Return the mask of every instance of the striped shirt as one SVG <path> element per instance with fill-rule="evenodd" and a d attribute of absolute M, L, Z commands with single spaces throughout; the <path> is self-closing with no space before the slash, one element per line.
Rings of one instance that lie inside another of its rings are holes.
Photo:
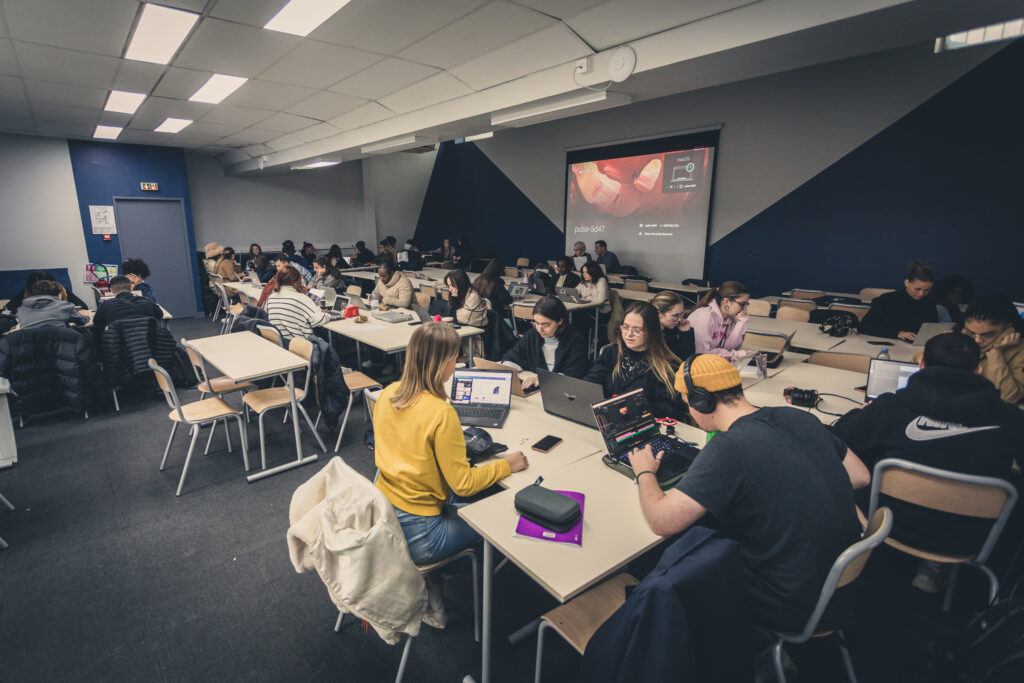
<path fill-rule="evenodd" d="M 279 330 L 286 342 L 296 337 L 305 338 L 312 334 L 312 328 L 321 326 L 330 320 L 329 315 L 321 311 L 308 296 L 299 293 L 292 286 L 282 286 L 279 292 L 274 292 L 270 294 L 265 306 L 269 322 Z"/>

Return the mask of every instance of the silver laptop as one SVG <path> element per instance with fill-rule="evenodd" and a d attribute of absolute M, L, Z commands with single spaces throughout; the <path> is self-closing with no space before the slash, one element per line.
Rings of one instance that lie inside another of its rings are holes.
<path fill-rule="evenodd" d="M 378 312 L 380 311 L 371 313 L 371 317 L 377 320 L 393 324 L 397 323 L 406 322 L 413 320 L 413 316 L 408 313 L 395 311 Z"/>
<path fill-rule="evenodd" d="M 599 429 L 591 406 L 605 400 L 602 386 L 571 377 L 537 368 L 540 385 L 542 402 L 545 412 L 550 413 L 592 428 Z"/>
<path fill-rule="evenodd" d="M 918 364 L 897 361 L 872 358 L 869 365 L 868 378 L 865 392 L 867 400 L 872 401 L 884 394 L 894 392 L 907 386 L 910 377 L 919 370 Z"/>
<path fill-rule="evenodd" d="M 581 304 L 585 303 L 579 296 L 577 290 L 573 288 L 562 287 L 557 289 L 557 298 L 566 303 Z"/>
<path fill-rule="evenodd" d="M 335 289 L 331 287 L 324 287 L 324 294 L 323 305 L 328 308 L 332 308 L 337 298 L 337 293 Z"/>
<path fill-rule="evenodd" d="M 259 274 L 255 268 L 250 271 L 250 275 L 251 283 L 255 285 L 261 285 L 263 284 L 260 279 Z"/>
<path fill-rule="evenodd" d="M 939 322 L 935 323 L 923 323 L 920 328 L 912 345 L 916 347 L 922 347 L 933 337 L 939 334 L 947 332 L 953 329 L 955 323 L 949 322 Z"/>
<path fill-rule="evenodd" d="M 512 369 L 499 370 L 465 369 L 455 369 L 452 379 L 450 402 L 454 407 L 462 425 L 500 428 L 509 414 L 512 391 Z"/>
<path fill-rule="evenodd" d="M 509 284 L 508 291 L 513 300 L 519 300 L 524 298 L 531 292 L 528 284 L 514 282 Z"/>

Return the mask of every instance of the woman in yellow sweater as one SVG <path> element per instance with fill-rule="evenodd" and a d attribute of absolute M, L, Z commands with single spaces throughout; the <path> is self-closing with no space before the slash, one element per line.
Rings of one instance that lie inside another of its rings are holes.
<path fill-rule="evenodd" d="M 445 383 L 453 374 L 460 345 L 457 333 L 448 325 L 430 322 L 420 326 L 411 337 L 401 380 L 388 386 L 377 399 L 374 412 L 375 459 L 379 472 L 376 484 L 394 506 L 415 563 L 426 564 L 439 561 L 479 542 L 481 537 L 459 517 L 451 495 L 471 496 L 489 487 L 509 474 L 526 468 L 528 464 L 523 452 L 508 453 L 502 459 L 474 468 L 468 463 L 464 436 L 455 410 L 446 400 Z"/>

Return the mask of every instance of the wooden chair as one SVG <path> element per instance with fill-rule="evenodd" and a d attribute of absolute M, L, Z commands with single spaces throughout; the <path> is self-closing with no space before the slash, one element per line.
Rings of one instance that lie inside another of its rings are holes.
<path fill-rule="evenodd" d="M 516 261 L 516 266 L 519 268 L 529 267 L 530 263 L 529 259 L 526 257 L 519 257 Z"/>
<path fill-rule="evenodd" d="M 645 292 L 649 289 L 647 281 L 629 279 L 624 281 L 622 288 L 637 291 L 641 291 Z"/>
<path fill-rule="evenodd" d="M 269 411 L 280 408 L 288 408 L 291 404 L 289 387 L 283 386 L 252 391 L 243 395 L 242 400 L 246 407 L 254 412 L 259 416 L 258 420 L 260 439 L 261 460 L 262 468 L 266 470 L 266 462 L 264 417 Z M 303 389 L 295 388 L 295 395 L 298 411 L 302 414 L 316 439 L 322 451 L 326 452 L 327 448 L 316 429 L 302 402 L 308 392 L 312 374 L 312 367 L 306 369 L 306 375 Z M 292 338 L 287 349 L 309 362 L 312 352 L 312 344 L 305 339 Z M 261 325 L 260 330 L 262 334 L 264 328 Z"/>
<path fill-rule="evenodd" d="M 208 393 L 222 399 L 226 395 L 237 392 L 244 392 L 257 386 L 251 382 L 238 382 L 226 377 L 220 377 L 210 380 L 206 370 L 204 357 L 184 338 L 180 338 L 181 343 L 187 354 L 198 382 L 196 388 L 200 393 L 200 399 L 204 399 Z M 208 452 L 218 423 L 214 422 L 211 427 L 207 442 L 204 451 L 205 456 Z M 230 434 L 226 433 L 227 440 L 230 445 Z M 227 429 L 227 420 L 224 419 L 225 429 Z"/>
<path fill-rule="evenodd" d="M 513 303 L 511 307 L 514 320 L 526 320 L 531 326 L 533 319 L 533 311 L 534 305 L 532 304 Z M 520 336 L 518 324 L 514 324 L 515 332 Z"/>
<path fill-rule="evenodd" d="M 537 633 L 537 649 L 535 669 L 535 683 L 541 683 L 544 632 L 550 628 L 563 637 L 579 654 L 583 655 L 587 644 L 598 628 L 626 602 L 626 587 L 638 584 L 634 577 L 627 573 L 622 573 L 544 614 L 541 618 Z"/>
<path fill-rule="evenodd" d="M 218 297 L 219 301 L 213 318 L 213 322 L 217 321 L 218 317 L 223 314 L 223 319 L 220 334 L 225 334 L 228 329 L 229 318 L 232 316 L 231 311 L 231 306 L 229 298 L 223 285 L 217 282 L 211 281 L 211 286 Z"/>
<path fill-rule="evenodd" d="M 362 288 L 358 285 L 349 285 L 345 291 L 347 295 L 352 296 L 362 296 Z"/>
<path fill-rule="evenodd" d="M 828 310 L 844 311 L 851 313 L 857 317 L 858 321 L 862 320 L 863 318 L 870 309 L 870 307 L 865 305 L 839 304 L 833 304 L 828 305 Z"/>
<path fill-rule="evenodd" d="M 257 329 L 260 335 L 265 339 L 274 343 L 283 348 L 285 347 L 283 337 L 277 328 L 269 325 L 257 325 Z"/>
<path fill-rule="evenodd" d="M 893 516 L 888 508 L 882 507 L 872 514 L 861 539 L 842 552 L 836 560 L 826 577 L 817 602 L 803 630 L 799 634 L 774 633 L 776 640 L 773 646 L 773 660 L 775 672 L 779 683 L 786 683 L 786 678 L 783 670 L 782 651 L 784 642 L 797 644 L 805 642 L 811 638 L 836 634 L 841 654 L 849 681 L 853 683 L 857 681 L 844 635 L 841 630 L 826 628 L 819 632 L 819 623 L 836 589 L 849 585 L 859 577 L 873 550 L 887 538 L 892 528 Z"/>
<path fill-rule="evenodd" d="M 425 309 L 429 310 L 429 306 L 431 301 L 431 296 L 425 292 L 421 290 L 414 292 L 415 299 L 418 305 Z"/>
<path fill-rule="evenodd" d="M 846 370 L 861 373 L 866 375 L 868 373 L 871 357 L 866 355 L 826 351 L 820 351 L 811 355 L 807 362 L 810 364 Z"/>
<path fill-rule="evenodd" d="M 751 299 L 747 311 L 748 315 L 753 316 L 769 317 L 771 310 L 771 302 L 761 299 Z"/>
<path fill-rule="evenodd" d="M 878 288 L 864 288 L 860 290 L 859 294 L 862 299 L 870 302 L 883 294 L 895 291 L 894 289 Z"/>
<path fill-rule="evenodd" d="M 788 335 L 776 332 L 763 332 L 749 329 L 745 333 L 742 348 L 755 348 L 759 350 L 777 352 L 781 350 L 788 336 Z"/>
<path fill-rule="evenodd" d="M 814 311 L 817 307 L 815 303 L 812 301 L 804 299 L 780 298 L 778 302 L 779 311 L 784 306 L 788 306 L 798 308 L 810 312 Z"/>
<path fill-rule="evenodd" d="M 520 278 L 520 273 L 518 268 L 510 267 L 505 267 L 505 276 L 513 278 Z"/>
<path fill-rule="evenodd" d="M 947 613 L 951 606 L 958 568 L 964 564 L 976 567 L 984 573 L 990 582 L 989 605 L 996 600 L 999 584 L 994 573 L 985 565 L 1003 530 L 1015 505 L 1018 495 L 1016 488 L 1002 479 L 965 474 L 931 467 L 900 459 L 888 458 L 880 461 L 874 467 L 868 514 L 869 518 L 875 515 L 880 494 L 921 507 L 954 515 L 993 520 L 993 524 L 977 553 L 961 555 L 937 553 L 916 547 L 905 541 L 888 538 L 886 544 L 901 552 L 919 558 L 953 566 L 943 607 Z M 858 509 L 858 514 L 863 520 L 863 515 Z"/>
<path fill-rule="evenodd" d="M 340 427 L 334 450 L 337 454 L 340 448 L 354 398 L 358 392 L 364 400 L 364 419 L 369 422 L 371 413 L 367 399 L 367 390 L 384 388 L 379 382 L 361 372 L 352 372 L 342 376 L 350 392 L 348 403 Z"/>
<path fill-rule="evenodd" d="M 825 295 L 824 291 L 804 289 L 797 289 L 795 288 L 791 291 L 790 298 L 804 300 L 809 300 L 824 296 Z"/>
<path fill-rule="evenodd" d="M 157 382 L 171 410 L 168 417 L 172 422 L 172 427 L 160 465 L 160 471 L 164 470 L 171 445 L 179 424 L 186 424 L 192 427 L 192 437 L 175 496 L 180 496 L 190 463 L 202 426 L 211 423 L 231 417 L 237 420 L 243 455 L 244 470 L 249 471 L 249 463 L 247 451 L 247 439 L 241 413 L 219 397 L 204 399 L 183 405 L 179 401 L 172 381 L 167 372 L 157 364 L 155 360 L 149 359 L 148 364 L 154 373 Z M 227 449 L 231 452 L 230 438 Z"/>
<path fill-rule="evenodd" d="M 438 298 L 438 292 L 437 288 L 431 285 L 421 285 L 418 290 L 427 294 L 431 298 Z"/>
<path fill-rule="evenodd" d="M 799 322 L 808 322 L 810 315 L 809 311 L 789 305 L 779 306 L 776 316 L 779 319 L 793 320 Z"/>

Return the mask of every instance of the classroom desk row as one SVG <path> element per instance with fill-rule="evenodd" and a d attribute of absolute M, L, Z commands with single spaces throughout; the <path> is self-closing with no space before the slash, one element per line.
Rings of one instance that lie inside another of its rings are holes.
<path fill-rule="evenodd" d="M 911 363 L 915 354 L 922 347 L 915 347 L 909 342 L 853 333 L 845 337 L 833 337 L 821 331 L 817 324 L 757 316 L 749 316 L 747 326 L 748 332 L 767 332 L 787 335 L 791 332 L 796 332 L 792 342 L 793 347 L 815 351 L 830 351 L 863 355 L 876 356 L 884 346 L 888 346 L 891 359 Z"/>

